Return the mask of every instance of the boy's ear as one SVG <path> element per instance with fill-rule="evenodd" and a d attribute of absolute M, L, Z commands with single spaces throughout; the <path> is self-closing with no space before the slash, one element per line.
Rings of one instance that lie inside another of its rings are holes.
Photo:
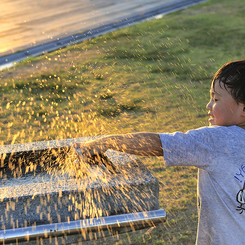
<path fill-rule="evenodd" d="M 245 104 L 243 108 L 242 116 L 245 116 Z"/>
<path fill-rule="evenodd" d="M 243 117 L 245 117 L 245 104 L 241 103 L 240 106 L 241 104 L 241 110 L 242 108 L 241 115 Z"/>

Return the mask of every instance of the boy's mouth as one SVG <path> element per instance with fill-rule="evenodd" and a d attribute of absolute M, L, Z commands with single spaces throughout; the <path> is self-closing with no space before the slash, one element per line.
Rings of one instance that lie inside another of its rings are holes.
<path fill-rule="evenodd" d="M 208 114 L 210 117 L 208 121 L 210 122 L 208 123 L 213 123 L 214 121 L 214 116 L 210 114 Z"/>

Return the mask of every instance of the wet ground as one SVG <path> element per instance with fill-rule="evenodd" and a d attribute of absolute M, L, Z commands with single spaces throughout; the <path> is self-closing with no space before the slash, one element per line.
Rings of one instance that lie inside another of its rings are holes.
<path fill-rule="evenodd" d="M 174 0 L 95 0 L 45 0 L 41 1 L 25 0 L 0 0 L 0 56 L 2 56 L 48 42 L 87 30 L 95 28 L 114 21 L 118 21 L 127 17 L 143 13 L 153 8 L 166 4 L 174 2 Z"/>

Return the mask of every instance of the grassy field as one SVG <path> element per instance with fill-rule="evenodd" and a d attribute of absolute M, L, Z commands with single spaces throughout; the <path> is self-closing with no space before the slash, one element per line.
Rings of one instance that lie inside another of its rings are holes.
<path fill-rule="evenodd" d="M 205 107 L 209 97 L 210 82 L 214 73 L 224 64 L 230 61 L 244 58 L 245 48 L 245 24 L 244 19 L 245 1 L 237 0 L 211 0 L 200 5 L 153 20 L 110 33 L 100 37 L 36 58 L 29 59 L 13 68 L 0 72 L 1 113 L 0 124 L 0 139 L 1 145 L 46 140 L 146 131 L 161 132 L 186 131 L 190 129 L 207 125 L 208 116 Z M 127 234 L 113 241 L 117 244 L 195 244 L 197 222 L 196 199 L 196 184 L 197 170 L 193 168 L 165 168 L 161 158 L 141 158 L 151 171 L 161 182 L 160 197 L 160 206 L 165 209 L 168 215 L 168 219 L 166 223 L 152 229 L 143 231 L 139 234 Z"/>

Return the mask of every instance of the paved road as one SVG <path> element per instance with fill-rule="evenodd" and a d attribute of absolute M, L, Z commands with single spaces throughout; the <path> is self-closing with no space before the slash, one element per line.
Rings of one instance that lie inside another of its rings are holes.
<path fill-rule="evenodd" d="M 13 53 L 20 50 L 24 50 L 37 45 L 68 36 L 87 30 L 95 28 L 114 21 L 118 21 L 129 16 L 140 14 L 142 14 L 150 9 L 160 6 L 164 4 L 168 4 L 177 1 L 175 0 L 51 0 L 53 1 L 47 0 L 0 0 L 0 56 L 2 56 Z"/>

